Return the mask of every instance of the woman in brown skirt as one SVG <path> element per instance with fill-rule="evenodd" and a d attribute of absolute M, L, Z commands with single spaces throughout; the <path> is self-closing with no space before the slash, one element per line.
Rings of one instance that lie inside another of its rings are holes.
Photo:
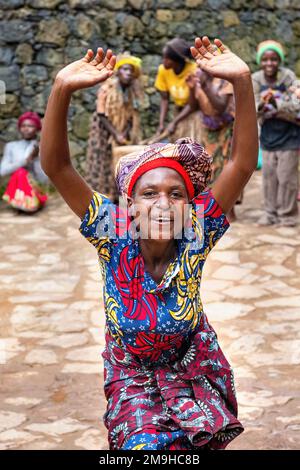
<path fill-rule="evenodd" d="M 100 87 L 97 95 L 96 110 L 93 114 L 88 144 L 86 167 L 86 180 L 91 186 L 102 193 L 106 194 L 116 202 L 118 197 L 114 176 L 113 147 L 118 145 L 137 144 L 140 139 L 140 124 L 139 111 L 141 96 L 141 87 L 138 79 L 141 72 L 141 59 L 125 53 L 118 57 L 117 63 L 115 68 L 116 72 L 111 78 Z"/>

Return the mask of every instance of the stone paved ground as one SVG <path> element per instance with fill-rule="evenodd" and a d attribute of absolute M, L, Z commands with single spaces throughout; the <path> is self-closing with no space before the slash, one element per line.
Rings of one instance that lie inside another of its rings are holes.
<path fill-rule="evenodd" d="M 1 205 L 0 257 L 1 289 L 0 325 L 1 329 L 0 353 L 1 373 L 0 408 L 0 449 L 107 449 L 106 431 L 101 421 L 105 408 L 101 356 L 104 320 L 96 253 L 77 231 L 78 221 L 57 197 L 52 199 L 46 210 L 35 216 L 16 215 Z M 206 265 L 202 288 L 203 299 L 209 319 L 217 331 L 222 348 L 235 369 L 240 415 L 246 431 L 228 447 L 234 449 L 299 449 L 300 412 L 299 393 L 299 376 L 295 373 L 300 361 L 300 231 L 292 228 L 261 228 L 254 225 L 260 213 L 260 199 L 261 175 L 257 172 L 246 189 L 244 204 L 238 210 L 241 222 L 236 223 L 212 253 Z"/>

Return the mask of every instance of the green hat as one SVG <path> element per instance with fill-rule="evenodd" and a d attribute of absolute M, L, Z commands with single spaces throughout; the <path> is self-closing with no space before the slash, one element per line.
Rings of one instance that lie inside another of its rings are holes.
<path fill-rule="evenodd" d="M 284 62 L 285 56 L 284 51 L 282 46 L 279 42 L 272 40 L 267 40 L 260 43 L 257 48 L 256 60 L 258 65 L 260 65 L 262 56 L 266 51 L 271 50 L 277 53 L 280 58 L 281 62 Z"/>

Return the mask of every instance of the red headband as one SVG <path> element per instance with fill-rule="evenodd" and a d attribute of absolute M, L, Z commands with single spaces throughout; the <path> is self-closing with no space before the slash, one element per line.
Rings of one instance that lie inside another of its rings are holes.
<path fill-rule="evenodd" d="M 28 120 L 32 121 L 35 125 L 37 129 L 37 130 L 41 130 L 41 120 L 38 114 L 34 112 L 29 112 L 26 112 L 21 115 L 18 120 L 18 128 L 20 128 L 23 122 L 23 121 Z"/>
<path fill-rule="evenodd" d="M 162 157 L 162 158 L 155 159 L 147 162 L 138 168 L 133 175 L 129 184 L 127 193 L 129 197 L 131 197 L 132 191 L 137 179 L 141 177 L 145 173 L 150 170 L 160 167 L 165 167 L 173 169 L 178 172 L 184 181 L 188 194 L 190 201 L 194 196 L 194 187 L 190 178 L 187 172 L 184 168 L 179 162 L 175 160 L 170 158 L 166 158 Z"/>

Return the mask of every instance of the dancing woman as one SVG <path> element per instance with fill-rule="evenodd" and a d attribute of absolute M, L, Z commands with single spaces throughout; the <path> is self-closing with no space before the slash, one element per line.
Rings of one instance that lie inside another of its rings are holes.
<path fill-rule="evenodd" d="M 144 151 L 123 157 L 117 166 L 116 182 L 128 205 L 128 211 L 123 210 L 101 194 L 93 191 L 72 166 L 69 154 L 67 131 L 67 112 L 72 93 L 77 90 L 98 84 L 112 74 L 115 62 L 112 52 L 98 49 L 96 57 L 90 49 L 84 58 L 69 65 L 58 73 L 49 100 L 45 117 L 42 140 L 42 167 L 56 186 L 69 206 L 81 220 L 80 231 L 97 249 L 103 275 L 106 322 L 106 345 L 103 352 L 105 387 L 107 406 L 104 421 L 108 431 L 110 449 L 222 449 L 244 429 L 237 418 L 237 408 L 232 371 L 219 346 L 215 332 L 208 322 L 200 298 L 200 282 L 204 263 L 210 251 L 229 227 L 226 215 L 257 166 L 258 143 L 255 105 L 249 68 L 242 60 L 231 52 L 217 38 L 212 45 L 208 38 L 196 39 L 191 51 L 199 66 L 209 74 L 232 82 L 236 104 L 236 116 L 233 136 L 232 157 L 210 190 L 205 190 L 210 177 L 212 160 L 201 145 L 188 139 L 183 139 L 174 144 L 156 144 L 145 147 Z"/>

